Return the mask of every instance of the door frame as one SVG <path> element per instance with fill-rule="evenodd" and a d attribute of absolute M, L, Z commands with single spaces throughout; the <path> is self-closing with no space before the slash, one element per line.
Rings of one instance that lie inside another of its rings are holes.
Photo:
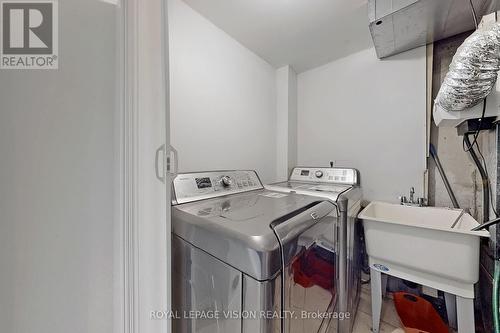
<path fill-rule="evenodd" d="M 117 7 L 119 17 L 117 31 L 118 45 L 117 68 L 119 87 L 116 117 L 115 141 L 117 149 L 115 187 L 117 195 L 115 195 L 114 282 L 114 317 L 113 324 L 115 333 L 134 333 L 154 331 L 171 333 L 171 320 L 153 320 L 148 317 L 151 311 L 163 311 L 171 309 L 170 246 L 170 185 L 171 177 L 166 173 L 165 153 L 160 160 L 165 184 L 158 182 L 152 194 L 151 176 L 155 175 L 154 162 L 156 157 L 143 150 L 145 142 L 149 142 L 153 145 L 169 144 L 169 97 L 167 0 L 122 0 Z M 164 219 L 148 220 L 145 216 L 156 215 L 143 211 L 152 208 L 144 205 L 144 197 L 158 194 L 158 186 L 165 192 L 162 204 Z M 157 118 L 159 112 L 164 112 L 165 126 L 163 137 L 159 138 L 148 137 L 147 113 L 155 113 Z M 152 80 L 150 63 L 153 56 L 159 57 L 161 75 Z M 143 93 L 152 89 L 157 84 L 162 87 L 156 97 Z M 161 30 L 157 35 L 153 34 L 156 40 L 152 42 L 151 31 Z M 156 45 L 159 52 L 152 52 L 148 46 Z M 157 147 L 149 145 L 153 151 Z"/>

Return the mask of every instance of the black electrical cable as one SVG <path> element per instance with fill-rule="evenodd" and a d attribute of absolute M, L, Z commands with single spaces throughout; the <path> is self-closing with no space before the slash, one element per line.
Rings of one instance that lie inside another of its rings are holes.
<path fill-rule="evenodd" d="M 486 161 L 480 149 L 478 144 L 476 143 L 477 150 L 482 160 L 482 161 L 486 175 L 488 182 L 488 186 L 490 194 L 489 198 L 490 200 L 490 206 L 494 213 L 496 217 L 500 217 L 499 216 L 494 206 L 493 201 L 493 194 L 491 184 L 491 182 L 488 171 Z"/>
<path fill-rule="evenodd" d="M 496 217 L 499 217 L 498 213 L 494 207 L 493 198 L 493 193 L 491 187 L 491 183 L 486 163 L 484 156 L 481 151 L 477 142 L 475 143 L 477 151 L 482 161 L 483 168 L 486 175 L 486 178 L 488 182 L 489 202 L 492 210 Z M 473 144 L 472 144 L 468 147 L 467 151 L 470 151 L 470 149 L 473 149 Z"/>
<path fill-rule="evenodd" d="M 490 202 L 489 197 L 490 193 L 488 188 L 489 184 L 487 176 L 482 163 L 475 150 L 471 146 L 471 142 L 469 138 L 470 134 L 464 134 L 464 140 L 466 144 L 469 149 L 469 153 L 470 157 L 476 166 L 481 178 L 482 192 L 483 196 L 482 205 L 483 214 L 482 215 L 482 221 L 485 222 L 489 220 L 490 207 Z"/>
<path fill-rule="evenodd" d="M 486 106 L 486 97 L 483 102 L 483 108 L 481 117 L 479 121 L 479 126 L 474 135 L 474 137 L 473 142 L 472 142 L 470 147 L 465 148 L 465 141 L 463 141 L 463 149 L 465 152 L 469 152 L 470 149 L 476 145 L 477 141 L 477 139 L 482 128 L 482 124 L 483 124 L 485 118 Z"/>
<path fill-rule="evenodd" d="M 469 0 L 470 7 L 471 9 L 471 13 L 473 17 L 474 24 L 476 29 L 478 28 L 478 24 L 476 12 L 472 2 L 472 0 Z"/>
<path fill-rule="evenodd" d="M 491 183 L 487 167 L 486 161 L 477 142 L 477 139 L 482 128 L 483 123 L 485 118 L 486 106 L 486 97 L 483 103 L 483 108 L 479 126 L 476 132 L 475 131 L 473 142 L 468 146 L 465 141 L 465 136 L 464 134 L 463 147 L 464 152 L 468 152 L 476 146 L 477 152 L 481 158 L 484 169 L 488 183 L 489 199 L 491 208 L 496 217 L 499 217 L 498 213 L 495 208 L 493 202 L 493 194 L 491 186 Z"/>

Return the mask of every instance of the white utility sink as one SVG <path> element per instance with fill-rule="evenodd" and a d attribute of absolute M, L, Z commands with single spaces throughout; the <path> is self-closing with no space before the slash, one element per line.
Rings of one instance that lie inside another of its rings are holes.
<path fill-rule="evenodd" d="M 365 233 L 367 254 L 370 258 L 370 266 L 375 265 L 383 270 L 392 270 L 391 274 L 403 278 L 416 275 L 417 283 L 426 284 L 430 278 L 443 286 L 438 289 L 457 294 L 455 288 L 466 289 L 473 298 L 473 288 L 468 286 L 477 282 L 479 275 L 479 263 L 480 237 L 489 237 L 489 233 L 485 231 L 470 231 L 479 224 L 473 217 L 459 209 L 428 207 L 414 207 L 378 202 L 372 202 L 360 213 L 359 218 L 363 220 Z M 450 280 L 457 282 L 454 286 L 449 285 Z"/>
<path fill-rule="evenodd" d="M 373 332 L 378 333 L 379 329 L 383 287 L 383 273 L 401 278 L 434 288 L 445 292 L 448 315 L 450 322 L 458 321 L 458 333 L 469 333 L 474 331 L 474 284 L 479 280 L 479 267 L 480 237 L 489 237 L 488 231 L 470 231 L 480 224 L 469 215 L 458 209 L 427 207 L 415 207 L 377 202 L 372 202 L 358 215 L 363 221 L 365 239 L 371 274 Z"/>

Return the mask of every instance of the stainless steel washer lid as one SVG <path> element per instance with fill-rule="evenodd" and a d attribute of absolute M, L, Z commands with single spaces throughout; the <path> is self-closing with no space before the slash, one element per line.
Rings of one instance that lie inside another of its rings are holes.
<path fill-rule="evenodd" d="M 267 189 L 274 190 L 282 192 L 283 191 L 294 191 L 300 194 L 312 195 L 316 195 L 321 196 L 328 195 L 330 199 L 336 201 L 339 195 L 351 189 L 353 185 L 331 184 L 313 183 L 309 183 L 289 181 L 283 181 L 285 182 L 275 183 L 266 186 Z"/>
<path fill-rule="evenodd" d="M 173 220 L 173 233 L 197 247 L 258 280 L 267 280 L 273 278 L 281 269 L 280 245 L 276 236 L 270 226 L 272 222 L 281 223 L 292 221 L 296 232 L 309 227 L 318 219 L 329 214 L 336 206 L 320 198 L 291 193 L 287 194 L 264 190 L 257 190 L 249 192 L 210 199 L 178 205 L 172 208 Z M 304 219 L 303 224 L 300 219 Z"/>

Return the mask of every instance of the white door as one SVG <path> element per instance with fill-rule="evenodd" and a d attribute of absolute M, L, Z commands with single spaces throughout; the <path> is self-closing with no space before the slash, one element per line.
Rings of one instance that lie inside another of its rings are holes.
<path fill-rule="evenodd" d="M 169 55 L 162 49 L 166 42 L 166 17 L 161 0 L 148 1 L 130 0 L 1 0 L 0 5 L 0 175 L 0 332 L 32 333 L 103 332 L 168 332 L 168 322 L 149 320 L 150 311 L 167 309 L 169 305 L 168 253 L 170 234 L 168 181 L 161 183 L 155 177 L 155 149 L 168 138 L 167 86 L 168 70 L 165 61 Z"/>

